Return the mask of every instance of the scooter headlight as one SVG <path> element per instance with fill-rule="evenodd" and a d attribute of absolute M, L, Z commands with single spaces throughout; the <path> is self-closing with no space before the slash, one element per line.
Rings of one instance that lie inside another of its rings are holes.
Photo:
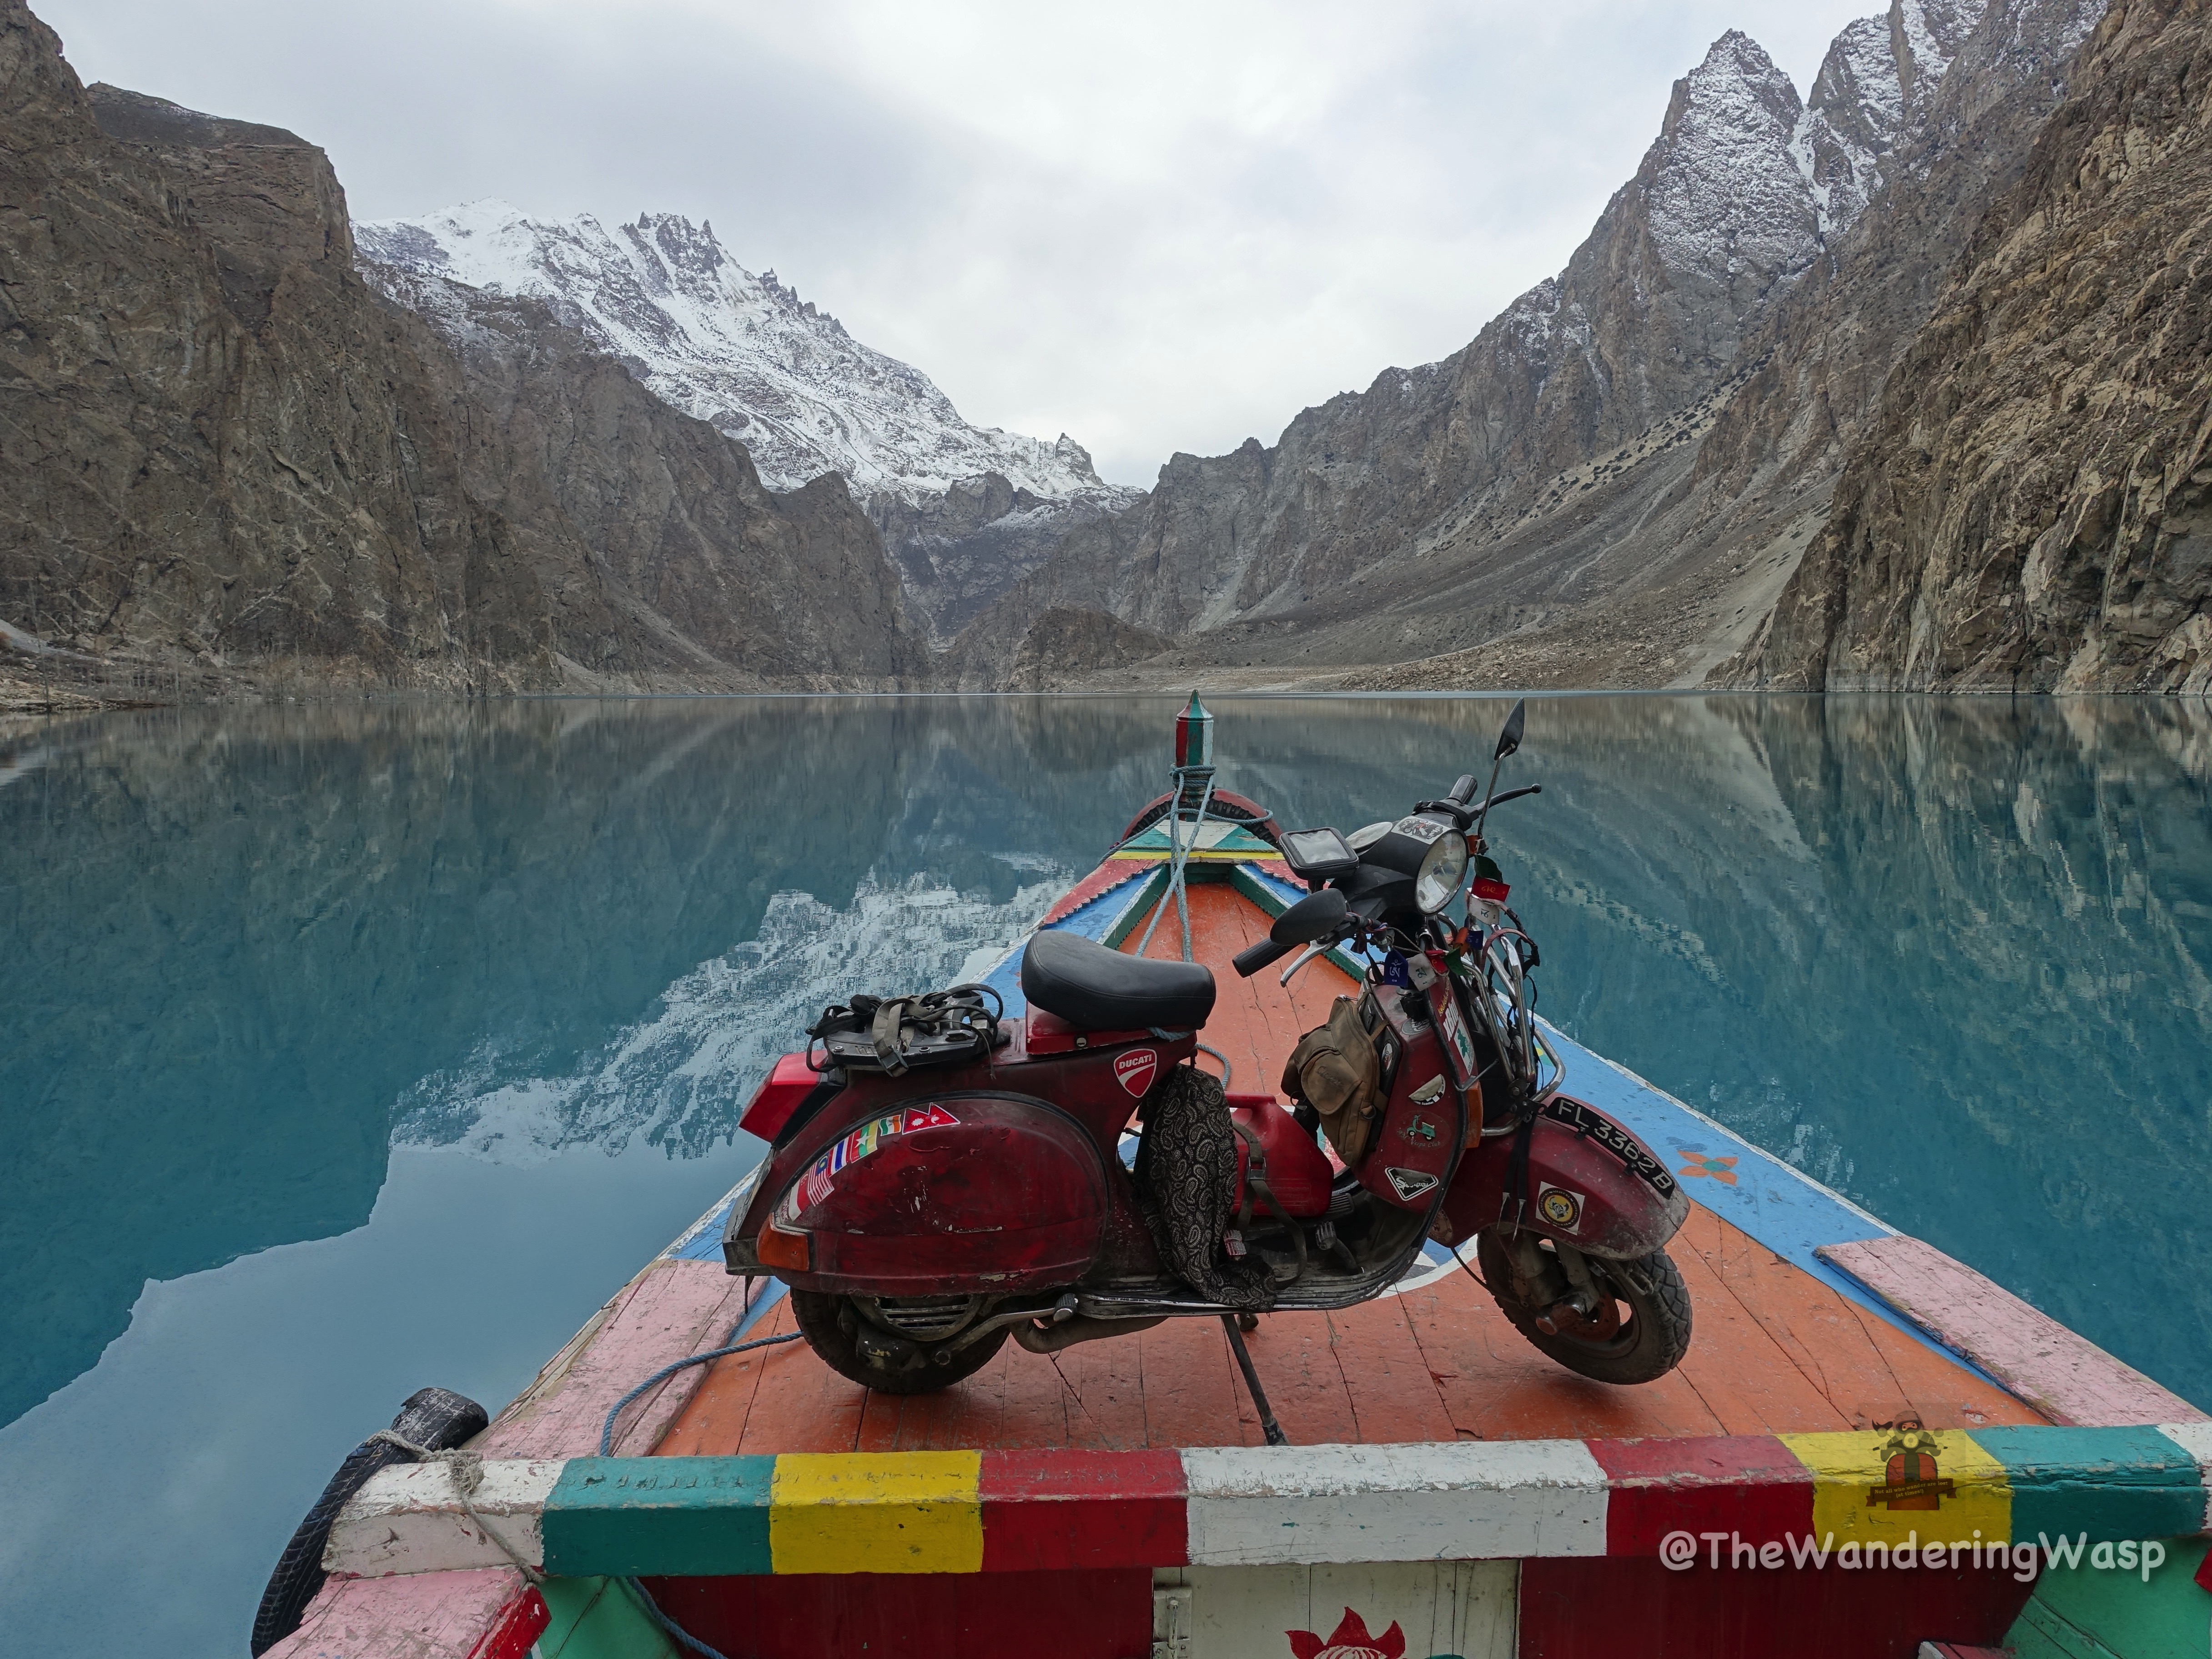
<path fill-rule="evenodd" d="M 1445 908 L 1457 895 L 1466 878 L 1468 865 L 1468 847 L 1463 834 L 1448 830 L 1433 842 L 1419 866 L 1415 882 L 1415 901 L 1421 912 L 1432 915 Z"/>

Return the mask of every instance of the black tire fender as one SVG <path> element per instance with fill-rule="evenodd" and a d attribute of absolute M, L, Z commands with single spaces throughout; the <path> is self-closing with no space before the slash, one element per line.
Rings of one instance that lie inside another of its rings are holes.
<path fill-rule="evenodd" d="M 357 1446 L 345 1459 L 289 1541 L 264 1589 L 250 1638 L 250 1651 L 256 1658 L 298 1628 L 307 1606 L 327 1578 L 321 1561 L 336 1516 L 375 1472 L 394 1464 L 416 1462 L 414 1455 L 382 1440 L 370 1439 Z M 410 1396 L 391 1424 L 391 1433 L 428 1450 L 445 1450 L 459 1446 L 486 1428 L 489 1416 L 481 1406 L 454 1391 L 428 1387 Z"/>

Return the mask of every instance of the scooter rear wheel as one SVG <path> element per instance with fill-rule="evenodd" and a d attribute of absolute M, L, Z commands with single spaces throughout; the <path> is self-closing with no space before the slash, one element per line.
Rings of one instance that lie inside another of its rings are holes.
<path fill-rule="evenodd" d="M 897 1395 L 917 1395 L 939 1390 L 973 1375 L 991 1360 L 1005 1343 L 1009 1331 L 1004 1326 L 963 1348 L 951 1350 L 947 1363 L 939 1364 L 925 1353 L 918 1364 L 898 1370 L 876 1364 L 859 1350 L 858 1339 L 863 1318 L 845 1297 L 794 1289 L 789 1293 L 795 1320 L 811 1348 L 831 1370 L 872 1390 Z"/>
<path fill-rule="evenodd" d="M 1478 1255 L 1486 1286 L 1510 1322 L 1540 1351 L 1567 1368 L 1595 1380 L 1621 1385 L 1650 1382 L 1674 1369 L 1687 1352 L 1692 1331 L 1691 1302 L 1685 1281 L 1664 1249 L 1625 1262 L 1588 1257 L 1589 1266 L 1611 1302 L 1578 1331 L 1570 1327 L 1549 1333 L 1536 1325 L 1537 1312 L 1513 1297 L 1514 1273 L 1504 1249 L 1487 1230 L 1479 1238 Z"/>

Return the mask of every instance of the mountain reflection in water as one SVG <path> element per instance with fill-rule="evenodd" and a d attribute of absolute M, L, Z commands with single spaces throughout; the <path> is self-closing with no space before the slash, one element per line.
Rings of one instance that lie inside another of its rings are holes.
<path fill-rule="evenodd" d="M 1018 932 L 1164 781 L 1171 699 L 823 699 L 225 709 L 118 715 L 0 731 L 0 1477 L 38 1469 L 37 1431 L 102 1370 L 133 1364 L 134 1311 L 170 1364 L 222 1371 L 227 1352 L 153 1315 L 228 1262 L 305 1240 L 359 1254 L 395 1151 L 441 1149 L 440 1200 L 376 1247 L 435 1280 L 474 1183 L 524 1206 L 540 1164 L 546 1203 L 579 1203 L 578 1149 L 669 1162 L 736 1158 L 734 1118 L 764 1066 L 826 1000 L 944 982 Z M 1542 1011 L 1571 1033 L 2008 1286 L 2185 1395 L 2212 1404 L 2208 1066 L 2212 1044 L 2212 714 L 2171 701 L 1645 696 L 1540 700 L 1509 779 L 1546 789 L 1498 812 L 1492 839 L 1544 959 Z M 1436 793 L 1485 755 L 1507 704 L 1494 699 L 1222 701 L 1220 780 L 1299 823 L 1354 828 Z M 509 1392 L 639 1261 L 626 1255 L 554 1285 L 491 1378 Z M 380 1361 L 416 1383 L 400 1333 L 363 1322 L 306 1367 L 301 1389 Z M 287 1471 L 239 1558 L 266 1561 L 327 1470 Z M 605 1206 L 667 1204 L 665 1186 L 612 1177 L 595 1184 Z M 626 1224 L 665 1237 L 690 1218 L 645 1208 Z M 322 1430 L 339 1451 L 374 1425 L 349 1414 Z M 249 1611 L 258 1581 L 209 1592 Z"/>

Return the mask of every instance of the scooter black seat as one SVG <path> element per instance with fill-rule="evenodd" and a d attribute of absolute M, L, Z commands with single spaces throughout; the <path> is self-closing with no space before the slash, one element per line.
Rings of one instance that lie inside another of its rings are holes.
<path fill-rule="evenodd" d="M 1027 1001 L 1085 1030 L 1115 1030 L 1157 1028 L 1192 1031 L 1204 1024 L 1215 1003 L 1216 988 L 1212 970 L 1201 964 L 1145 958 L 1122 953 L 1070 933 L 1046 928 L 1033 935 L 1026 948 L 1021 972 L 1021 988 Z"/>

